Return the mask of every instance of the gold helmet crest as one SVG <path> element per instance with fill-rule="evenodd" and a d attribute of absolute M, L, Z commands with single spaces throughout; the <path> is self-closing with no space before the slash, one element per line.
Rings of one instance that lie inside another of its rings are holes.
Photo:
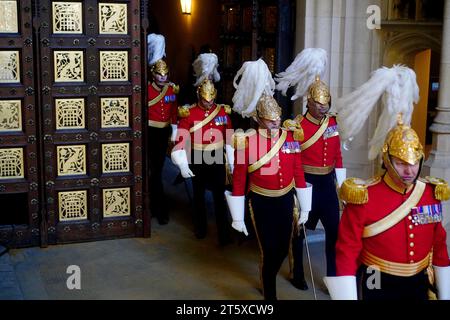
<path fill-rule="evenodd" d="M 397 126 L 389 131 L 385 140 L 382 150 L 382 157 L 383 163 L 388 175 L 393 183 L 398 187 L 402 189 L 405 189 L 410 185 L 403 181 L 394 167 L 391 160 L 391 157 L 395 157 L 411 165 L 420 164 L 419 172 L 416 178 L 419 176 L 424 157 L 423 148 L 416 132 L 410 127 L 403 124 L 402 115 L 400 113 L 397 120 Z"/>
<path fill-rule="evenodd" d="M 156 62 L 151 68 L 152 73 L 155 73 L 160 75 L 163 76 L 167 75 L 169 73 L 169 69 L 165 61 L 161 59 L 157 61 Z"/>
<path fill-rule="evenodd" d="M 327 105 L 330 101 L 331 98 L 328 86 L 322 81 L 321 81 L 319 76 L 316 76 L 315 80 L 308 90 L 308 99 L 310 99 L 323 105 Z"/>
<path fill-rule="evenodd" d="M 382 150 L 383 154 L 396 157 L 412 165 L 416 164 L 416 163 L 424 157 L 423 147 L 420 142 L 419 138 L 417 134 L 411 127 L 404 125 L 401 118 L 401 114 L 399 114 L 397 122 L 397 126 L 390 130 L 387 136 Z"/>
<path fill-rule="evenodd" d="M 276 100 L 271 96 L 269 95 L 263 94 L 259 100 L 256 106 L 257 117 L 260 118 L 272 121 L 280 120 L 281 118 L 282 111 Z"/>
<path fill-rule="evenodd" d="M 208 79 L 205 79 L 200 85 L 197 90 L 197 95 L 198 93 L 199 98 L 202 98 L 209 102 L 215 99 L 217 94 L 217 91 L 212 81 Z"/>

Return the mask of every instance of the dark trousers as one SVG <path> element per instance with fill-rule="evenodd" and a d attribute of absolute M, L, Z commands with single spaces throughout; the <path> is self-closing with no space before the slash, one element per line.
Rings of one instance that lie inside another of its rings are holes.
<path fill-rule="evenodd" d="M 167 151 L 169 137 L 171 133 L 171 126 L 163 128 L 148 127 L 148 142 L 149 152 L 148 150 L 150 175 L 149 183 L 150 191 L 150 209 L 153 216 L 157 217 L 159 221 L 168 220 L 168 213 L 167 204 L 162 181 L 162 171 Z"/>
<path fill-rule="evenodd" d="M 205 199 L 205 193 L 208 188 L 212 193 L 214 204 L 214 213 L 215 213 L 219 244 L 223 245 L 230 242 L 230 224 L 228 220 L 228 215 L 226 210 L 226 206 L 224 193 L 225 189 L 225 165 L 223 163 L 203 164 L 191 164 L 190 167 L 195 176 L 192 178 L 194 210 L 193 215 L 194 230 L 196 237 L 200 239 L 205 237 L 207 232 L 207 213 Z M 203 159 L 201 158 L 193 158 L 196 159 Z"/>
<path fill-rule="evenodd" d="M 339 219 L 339 205 L 335 183 L 335 176 L 334 171 L 326 175 L 321 175 L 305 174 L 305 180 L 313 185 L 312 202 L 312 208 L 308 220 L 305 224 L 306 228 L 314 231 L 320 219 L 325 229 L 325 244 L 327 268 L 327 276 L 336 276 L 336 268 L 335 257 L 336 259 L 335 248 L 337 238 Z M 292 251 L 294 264 L 293 269 L 293 277 L 298 281 L 304 278 L 303 263 L 303 247 L 304 233 L 302 229 L 298 234 L 294 234 L 292 242 Z"/>
<path fill-rule="evenodd" d="M 249 197 L 251 214 L 253 218 L 254 225 L 261 251 L 262 258 L 261 273 L 264 295 L 265 300 L 277 300 L 276 289 L 276 277 L 281 266 L 289 251 L 292 229 L 294 201 L 294 194 L 292 191 L 285 195 L 280 197 L 268 197 L 250 192 Z"/>
<path fill-rule="evenodd" d="M 400 300 L 419 301 L 428 300 L 428 294 L 429 282 L 425 270 L 413 276 L 407 277 L 396 276 L 381 272 L 378 273 L 379 277 L 379 281 L 375 281 L 376 276 L 375 271 L 370 269 L 363 264 L 359 270 L 361 282 L 361 296 L 362 300 Z"/>

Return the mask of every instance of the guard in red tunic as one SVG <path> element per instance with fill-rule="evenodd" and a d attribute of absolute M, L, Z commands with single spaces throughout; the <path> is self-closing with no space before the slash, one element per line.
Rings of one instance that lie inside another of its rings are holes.
<path fill-rule="evenodd" d="M 272 96 L 274 84 L 267 66 L 261 59 L 255 62 L 246 62 L 237 77 L 243 75 L 235 94 L 234 109 L 242 115 L 252 115 L 258 124 L 259 128 L 247 133 L 235 133 L 235 162 L 233 176 L 233 192 L 226 191 L 227 200 L 233 220 L 232 227 L 247 235 L 247 230 L 244 220 L 245 198 L 248 199 L 251 217 L 254 225 L 261 252 L 261 274 L 264 296 L 266 300 L 277 300 L 276 287 L 276 278 L 279 270 L 288 253 L 292 231 L 296 196 L 300 206 L 302 221 L 306 222 L 311 204 L 311 187 L 307 188 L 301 162 L 301 147 L 299 139 L 294 138 L 293 132 L 280 128 L 281 118 L 281 109 Z M 237 99 L 241 94 L 260 96 L 260 99 Z M 265 80 L 272 80 L 273 87 L 271 91 L 270 86 L 264 91 L 257 90 L 263 90 Z M 253 101 L 243 106 L 240 101 Z"/>
<path fill-rule="evenodd" d="M 294 99 L 301 96 L 307 96 L 307 112 L 303 115 L 299 115 L 293 120 L 286 120 L 283 125 L 288 128 L 300 125 L 304 133 L 304 139 L 302 143 L 302 161 L 306 181 L 314 186 L 312 198 L 312 209 L 305 225 L 306 229 L 315 230 L 320 219 L 325 231 L 325 245 L 327 268 L 327 276 L 334 276 L 336 271 L 335 262 L 335 249 L 339 220 L 339 204 L 336 185 L 340 186 L 346 177 L 346 170 L 343 166 L 338 126 L 335 117 L 329 113 L 331 97 L 328 86 L 319 78 L 325 71 L 327 56 L 326 50 L 318 48 L 308 48 L 299 53 L 287 70 L 277 75 L 277 88 L 285 94 L 288 86 L 297 85 Z M 303 241 L 306 233 L 301 229 L 295 231 L 292 240 L 292 285 L 301 290 L 309 289 L 304 277 L 303 264 Z"/>
<path fill-rule="evenodd" d="M 197 89 L 198 103 L 188 107 L 184 106 L 179 108 L 179 119 L 177 143 L 172 152 L 172 160 L 179 168 L 184 178 L 192 178 L 194 203 L 194 211 L 193 215 L 195 236 L 199 239 L 205 238 L 207 231 L 207 215 L 205 203 L 205 193 L 207 188 L 212 191 L 219 242 L 220 246 L 231 243 L 229 224 L 227 218 L 224 195 L 226 176 L 224 149 L 228 158 L 228 163 L 233 163 L 234 149 L 225 141 L 228 133 L 231 137 L 232 124 L 229 116 L 231 109 L 228 105 L 216 104 L 215 100 L 217 92 L 211 80 L 204 80 Z"/>
<path fill-rule="evenodd" d="M 151 196 L 150 207 L 153 216 L 157 217 L 159 224 L 168 224 L 169 218 L 167 203 L 162 182 L 162 171 L 167 151 L 170 136 L 172 141 L 174 141 L 177 129 L 177 95 L 180 87 L 168 81 L 169 69 L 165 61 L 162 59 L 165 54 L 165 41 L 163 35 L 153 34 L 149 34 L 148 41 L 149 65 L 151 69 L 152 80 L 148 85 L 148 126 L 150 181 L 150 192 Z"/>
<path fill-rule="evenodd" d="M 448 200 L 450 194 L 448 184 L 440 179 L 429 177 L 422 179 L 418 177 L 424 160 L 423 148 L 415 131 L 404 123 L 399 113 L 397 126 L 389 131 L 382 147 L 382 156 L 384 172 L 379 176 L 366 181 L 354 178 L 347 179 L 343 184 L 340 192 L 342 199 L 346 204 L 340 224 L 336 249 L 337 277 L 325 277 L 325 282 L 333 299 L 357 299 L 356 276 L 361 277 L 362 299 L 369 300 L 392 299 L 424 300 L 428 298 L 429 279 L 433 278 L 433 271 L 439 299 L 450 299 L 450 265 L 446 241 L 446 233 L 442 225 L 442 201 Z M 410 118 L 412 111 L 412 100 L 406 100 L 401 96 L 418 90 L 413 71 L 405 66 L 382 70 L 393 83 L 387 81 L 386 88 L 402 87 L 400 91 L 388 92 L 386 100 L 408 106 L 409 115 L 403 118 Z M 398 110 L 398 104 L 392 104 L 390 110 Z M 408 82 L 413 84 L 413 90 L 409 90 Z M 375 81 L 379 86 L 384 84 L 379 81 Z"/>

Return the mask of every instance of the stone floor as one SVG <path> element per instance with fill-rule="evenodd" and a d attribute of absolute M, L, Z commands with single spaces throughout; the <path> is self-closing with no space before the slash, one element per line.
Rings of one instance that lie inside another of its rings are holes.
<path fill-rule="evenodd" d="M 260 255 L 255 238 L 242 241 L 242 234 L 235 233 L 235 243 L 222 247 L 218 247 L 213 212 L 209 213 L 209 227 L 207 237 L 200 241 L 193 236 L 190 214 L 186 209 L 189 205 L 189 184 L 171 185 L 177 173 L 168 160 L 164 172 L 166 193 L 170 201 L 171 220 L 168 225 L 159 226 L 156 220 L 152 220 L 152 234 L 150 238 L 135 238 L 50 246 L 45 248 L 12 249 L 0 257 L 0 299 L 6 300 L 31 299 L 108 299 L 213 300 L 261 300 L 258 263 Z M 324 233 L 320 229 L 310 233 L 309 242 L 313 273 L 318 300 L 329 300 L 322 279 L 325 273 Z M 306 291 L 297 290 L 288 282 L 289 270 L 288 258 L 284 262 L 277 279 L 278 298 L 284 300 L 314 300 L 309 268 L 305 257 L 305 273 L 310 289 Z M 66 273 L 69 266 L 79 266 L 81 289 L 68 290 L 67 283 L 72 274 Z M 210 198 L 207 202 L 211 208 Z"/>

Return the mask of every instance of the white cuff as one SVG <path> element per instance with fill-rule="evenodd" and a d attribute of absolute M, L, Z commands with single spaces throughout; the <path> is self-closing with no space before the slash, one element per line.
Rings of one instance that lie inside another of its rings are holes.
<path fill-rule="evenodd" d="M 225 197 L 233 220 L 232 227 L 238 231 L 242 232 L 246 235 L 248 235 L 244 220 L 245 208 L 245 196 L 232 196 L 231 192 L 227 190 L 225 193 Z"/>
<path fill-rule="evenodd" d="M 337 182 L 339 189 L 344 181 L 345 181 L 346 177 L 346 168 L 335 168 L 336 176 L 336 177 Z"/>
<path fill-rule="evenodd" d="M 295 188 L 296 190 L 297 199 L 299 203 L 300 209 L 300 211 L 307 211 L 307 212 L 311 211 L 312 199 L 312 184 L 306 182 L 307 186 L 306 188 Z"/>
<path fill-rule="evenodd" d="M 175 124 L 171 124 L 172 130 L 171 136 L 170 140 L 173 142 L 176 141 L 177 133 L 177 125 Z"/>
<path fill-rule="evenodd" d="M 438 293 L 437 294 L 439 300 L 450 300 L 450 266 L 444 267 L 433 266 L 435 277 L 436 285 Z"/>
<path fill-rule="evenodd" d="M 357 300 L 357 296 L 356 277 L 354 276 L 339 276 L 335 277 L 323 277 L 324 282 L 327 287 L 330 294 L 332 300 Z"/>
<path fill-rule="evenodd" d="M 178 150 L 172 151 L 171 155 L 171 159 L 173 163 L 179 167 L 183 167 L 188 166 L 188 163 L 186 151 L 184 149 L 180 149 Z"/>
<path fill-rule="evenodd" d="M 234 167 L 234 149 L 231 145 L 227 144 L 225 146 L 226 152 L 226 156 L 228 164 L 230 168 L 232 174 Z"/>

